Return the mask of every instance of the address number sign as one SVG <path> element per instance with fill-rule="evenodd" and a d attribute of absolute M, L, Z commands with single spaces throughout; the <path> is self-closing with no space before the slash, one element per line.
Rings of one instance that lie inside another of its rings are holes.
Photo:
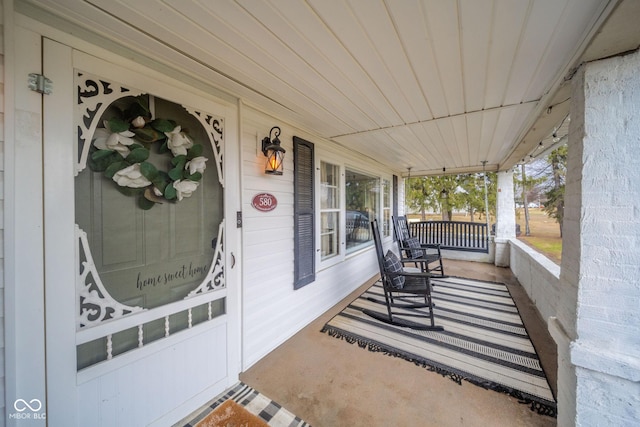
<path fill-rule="evenodd" d="M 253 198 L 252 202 L 252 206 L 256 209 L 263 212 L 267 212 L 273 210 L 277 205 L 277 200 L 275 196 L 271 194 L 267 193 L 259 193 L 261 194 L 256 194 Z"/>

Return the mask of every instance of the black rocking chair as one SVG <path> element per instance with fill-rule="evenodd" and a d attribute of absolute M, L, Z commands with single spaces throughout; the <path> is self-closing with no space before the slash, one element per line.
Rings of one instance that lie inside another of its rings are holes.
<path fill-rule="evenodd" d="M 405 256 L 400 260 L 404 263 L 409 262 L 414 262 L 416 266 L 420 265 L 422 271 L 432 273 L 432 277 L 446 277 L 444 271 L 440 246 L 439 244 L 421 244 L 417 237 L 411 236 L 407 220 L 405 216 L 393 217 L 394 231 L 398 246 L 399 253 Z M 430 265 L 435 263 L 435 267 Z"/>
<path fill-rule="evenodd" d="M 430 274 L 426 272 L 414 271 L 406 271 L 393 251 L 389 250 L 384 254 L 377 221 L 373 220 L 371 224 L 384 293 L 387 314 L 381 313 L 368 309 L 362 310 L 366 315 L 386 323 L 418 330 L 430 330 L 443 331 L 443 327 L 435 325 L 431 292 Z M 406 319 L 408 317 L 428 318 L 430 322 L 426 324 Z M 373 301 L 380 302 L 372 298 Z"/>

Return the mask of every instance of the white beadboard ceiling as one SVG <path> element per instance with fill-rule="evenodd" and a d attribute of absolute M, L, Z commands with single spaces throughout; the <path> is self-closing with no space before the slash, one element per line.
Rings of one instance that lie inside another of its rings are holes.
<path fill-rule="evenodd" d="M 580 60 L 593 37 L 603 33 L 603 24 L 621 2 L 610 0 L 161 0 L 16 0 L 16 10 L 68 31 L 77 27 L 184 71 L 254 105 L 269 109 L 313 132 L 405 173 L 410 167 L 412 175 L 481 170 L 484 161 L 488 170 L 506 170 L 528 156 L 568 114 L 566 80 Z M 602 56 L 637 47 L 638 1 L 627 0 L 637 18 L 622 21 L 629 29 L 617 27 L 612 41 L 605 39 Z"/>

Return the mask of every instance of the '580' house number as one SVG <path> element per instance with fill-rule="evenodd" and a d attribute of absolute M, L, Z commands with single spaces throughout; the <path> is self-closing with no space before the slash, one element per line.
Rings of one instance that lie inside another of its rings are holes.
<path fill-rule="evenodd" d="M 267 193 L 259 193 L 261 194 L 256 194 L 253 198 L 252 202 L 252 206 L 256 209 L 263 212 L 267 212 L 273 210 L 277 205 L 277 200 L 275 196 L 271 194 Z"/>

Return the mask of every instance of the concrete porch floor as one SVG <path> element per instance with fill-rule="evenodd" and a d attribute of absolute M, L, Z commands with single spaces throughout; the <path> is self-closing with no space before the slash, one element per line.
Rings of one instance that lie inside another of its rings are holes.
<path fill-rule="evenodd" d="M 447 378 L 401 359 L 370 351 L 320 332 L 324 324 L 373 283 L 365 284 L 239 376 L 242 381 L 280 404 L 315 427 L 351 426 L 556 426 L 556 419 L 535 413 L 512 397 L 465 382 L 459 385 Z M 505 283 L 511 292 L 555 395 L 557 375 L 557 357 L 555 344 L 547 331 L 546 322 L 542 319 L 518 282 L 509 269 L 481 263 L 446 260 L 445 270 L 448 275 Z"/>

